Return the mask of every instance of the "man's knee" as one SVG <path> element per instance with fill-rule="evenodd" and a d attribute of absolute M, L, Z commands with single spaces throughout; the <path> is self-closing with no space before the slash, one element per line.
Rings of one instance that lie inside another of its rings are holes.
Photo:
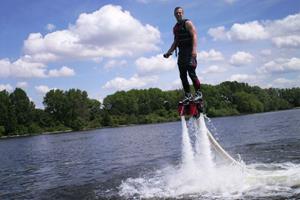
<path fill-rule="evenodd" d="M 195 71 L 196 70 L 189 70 L 188 73 L 191 79 L 193 80 L 198 79 L 196 74 Z"/>
<path fill-rule="evenodd" d="M 184 83 L 188 82 L 187 76 L 180 76 L 181 81 Z"/>

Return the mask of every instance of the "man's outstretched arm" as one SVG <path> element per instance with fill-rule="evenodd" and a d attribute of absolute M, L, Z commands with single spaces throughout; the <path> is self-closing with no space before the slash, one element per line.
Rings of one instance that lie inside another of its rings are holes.
<path fill-rule="evenodd" d="M 163 55 L 166 59 L 167 58 L 171 55 L 172 55 L 173 51 L 176 49 L 177 45 L 176 41 L 174 40 L 170 48 L 168 51 L 166 51 L 168 52 Z"/>

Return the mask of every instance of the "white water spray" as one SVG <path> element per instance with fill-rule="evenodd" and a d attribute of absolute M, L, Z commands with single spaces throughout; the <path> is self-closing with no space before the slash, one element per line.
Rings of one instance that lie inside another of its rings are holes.
<path fill-rule="evenodd" d="M 191 143 L 189 135 L 187 126 L 186 121 L 184 116 L 181 116 L 182 132 L 182 168 L 185 170 L 189 170 L 192 168 L 194 168 L 194 154 L 193 152 Z"/>
<path fill-rule="evenodd" d="M 296 193 L 292 188 L 300 185 L 300 165 L 285 165 L 279 164 L 274 167 L 269 164 L 265 165 L 266 170 L 261 170 L 261 165 L 248 165 L 246 171 L 243 165 L 233 159 L 220 145 L 214 138 L 206 126 L 202 113 L 199 119 L 190 119 L 188 127 L 184 117 L 181 117 L 182 131 L 182 158 L 180 166 L 171 166 L 158 170 L 151 174 L 138 178 L 129 178 L 120 185 L 120 190 L 119 194 L 129 198 L 137 195 L 138 198 L 157 198 L 208 199 L 243 199 L 244 196 L 257 197 L 271 196 L 279 193 L 288 196 Z M 215 159 L 216 154 L 225 160 L 227 164 L 216 163 Z"/>
<path fill-rule="evenodd" d="M 211 149 L 211 145 L 208 136 L 208 130 L 205 124 L 205 123 L 203 115 L 202 113 L 199 118 L 195 120 L 196 132 L 196 143 L 195 148 L 196 158 L 195 160 L 197 164 L 197 166 L 201 166 L 202 169 L 208 172 L 213 172 L 214 165 L 212 153 Z"/>

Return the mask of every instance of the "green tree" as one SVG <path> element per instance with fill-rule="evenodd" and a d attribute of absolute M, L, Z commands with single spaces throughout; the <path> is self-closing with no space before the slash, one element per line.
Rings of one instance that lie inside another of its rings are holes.
<path fill-rule="evenodd" d="M 24 134 L 28 133 L 28 127 L 31 125 L 33 117 L 33 112 L 35 108 L 34 104 L 30 101 L 25 91 L 19 88 L 16 88 L 13 93 L 10 94 L 10 98 L 12 105 L 12 109 L 15 113 L 16 118 L 17 122 L 17 126 L 15 131 L 19 134 Z"/>
<path fill-rule="evenodd" d="M 98 100 L 94 99 L 88 99 L 88 103 L 89 115 L 89 119 L 92 120 L 96 119 L 97 118 L 101 118 L 101 104 Z"/>
<path fill-rule="evenodd" d="M 54 120 L 61 122 L 64 124 L 66 123 L 66 118 L 67 108 L 66 103 L 67 105 L 67 99 L 63 91 L 58 89 L 54 90 L 50 90 L 50 91 L 46 93 L 43 103 L 45 107 L 45 112 L 49 114 L 53 117 Z"/>
<path fill-rule="evenodd" d="M 87 92 L 86 91 L 82 91 L 78 89 L 71 89 L 65 93 L 66 99 L 66 115 L 65 124 L 73 129 L 78 130 L 82 129 L 86 124 L 89 118 L 89 111 L 88 107 L 89 105 Z"/>
<path fill-rule="evenodd" d="M 11 104 L 9 96 L 9 93 L 5 90 L 1 91 L 0 92 L 0 126 L 2 127 L 0 133 L 1 131 L 1 135 L 3 135 L 7 134 L 6 128 L 7 129 L 8 129 L 10 125 L 9 124 L 11 123 L 9 118 L 9 114 L 11 111 Z"/>
<path fill-rule="evenodd" d="M 16 114 L 18 124 L 27 125 L 29 125 L 32 121 L 32 117 L 33 111 L 35 108 L 34 104 L 30 101 L 25 91 L 20 88 L 16 88 L 13 93 L 10 94 L 10 98 Z"/>
<path fill-rule="evenodd" d="M 259 101 L 255 95 L 247 93 L 243 91 L 241 92 L 236 92 L 234 95 L 234 100 L 237 106 L 238 111 L 242 113 L 247 113 L 262 112 L 264 109 L 263 104 Z"/>
<path fill-rule="evenodd" d="M 47 130 L 48 128 L 56 126 L 56 122 L 57 123 L 49 113 L 42 109 L 35 109 L 33 113 L 33 121 L 40 127 Z"/>
<path fill-rule="evenodd" d="M 0 137 L 4 135 L 5 133 L 5 127 L 4 126 L 0 126 Z"/>
<path fill-rule="evenodd" d="M 300 88 L 292 88 L 288 89 L 283 89 L 279 91 L 281 97 L 295 107 L 299 107 L 300 105 Z"/>

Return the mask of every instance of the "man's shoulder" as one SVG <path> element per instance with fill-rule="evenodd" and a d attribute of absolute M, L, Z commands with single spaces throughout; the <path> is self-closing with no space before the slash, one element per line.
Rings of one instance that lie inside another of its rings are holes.
<path fill-rule="evenodd" d="M 183 25 L 188 21 L 192 21 L 189 19 L 184 19 L 180 21 L 176 23 L 175 23 L 174 27 Z"/>
<path fill-rule="evenodd" d="M 183 23 L 191 23 L 193 22 L 189 19 L 185 19 L 185 22 Z"/>

